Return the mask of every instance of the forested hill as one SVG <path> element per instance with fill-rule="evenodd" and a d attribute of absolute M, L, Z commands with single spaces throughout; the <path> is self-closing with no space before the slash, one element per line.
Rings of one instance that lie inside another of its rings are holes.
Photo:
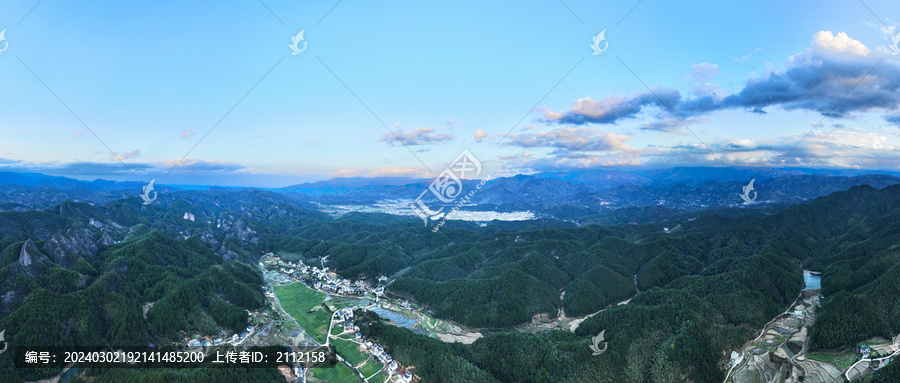
<path fill-rule="evenodd" d="M 796 206 L 779 215 L 781 219 L 767 221 L 771 229 L 779 228 L 782 236 L 789 237 L 807 252 L 806 268 L 823 271 L 822 288 L 826 298 L 824 308 L 813 332 L 813 346 L 820 348 L 835 348 L 844 347 L 874 336 L 894 337 L 900 332 L 900 239 L 900 186 L 896 185 L 879 190 L 862 186 L 816 200 L 808 206 Z"/>
<path fill-rule="evenodd" d="M 68 201 L 45 211 L 0 212 L 0 328 L 5 329 L 5 339 L 12 345 L 167 345 L 180 340 L 180 330 L 212 334 L 220 327 L 238 333 L 247 326 L 247 309 L 256 309 L 266 304 L 262 290 L 263 279 L 255 264 L 259 251 L 254 245 L 260 241 L 256 228 L 265 227 L 276 232 L 283 226 L 302 226 L 306 217 L 328 218 L 316 212 L 299 208 L 297 204 L 271 193 L 250 191 L 236 192 L 207 191 L 185 194 L 164 204 L 143 206 L 135 197 L 98 206 Z M 0 381 L 32 380 L 52 375 L 59 371 L 12 369 L 12 352 L 0 356 Z M 274 379 L 271 371 L 250 370 L 233 372 L 249 378 Z M 203 376 L 218 376 L 228 380 L 230 372 L 215 371 Z M 134 376 L 118 370 L 114 376 Z M 180 376 L 193 376 L 195 372 L 186 372 Z"/>
<path fill-rule="evenodd" d="M 547 229 L 479 235 L 423 254 L 388 289 L 434 309 L 437 315 L 478 327 L 499 328 L 528 321 L 539 312 L 552 317 L 560 304 L 569 317 L 593 312 L 634 293 L 629 280 L 635 275 L 641 292 L 627 305 L 614 307 L 583 322 L 573 338 L 563 335 L 489 335 L 472 345 L 483 353 L 455 352 L 466 361 L 458 368 L 483 370 L 502 381 L 563 381 L 583 379 L 588 370 L 610 382 L 623 372 L 633 381 L 691 380 L 709 383 L 723 379 L 723 351 L 737 348 L 753 336 L 747 328 L 757 328 L 788 307 L 802 287 L 801 267 L 825 272 L 823 281 L 825 296 L 823 315 L 813 330 L 813 348 L 843 348 L 875 335 L 892 336 L 900 332 L 900 290 L 900 253 L 894 244 L 900 243 L 900 186 L 891 186 L 880 190 L 861 185 L 767 217 L 725 218 L 713 215 L 676 225 L 667 234 L 657 225 Z M 434 362 L 418 355 L 429 355 L 430 342 L 379 327 L 370 327 L 371 333 L 393 340 L 413 364 L 429 366 Z M 529 364 L 528 356 L 503 350 L 535 349 L 535 355 L 554 355 L 542 369 L 547 380 L 523 378 L 513 372 Z M 601 358 L 588 358 L 588 338 L 604 330 L 611 349 Z M 562 302 L 553 292 L 565 291 Z"/>
<path fill-rule="evenodd" d="M 387 292 L 412 299 L 434 311 L 436 316 L 485 330 L 486 337 L 464 350 L 433 344 L 472 373 L 505 381 L 618 380 L 623 374 L 647 382 L 690 379 L 699 382 L 722 381 L 723 351 L 739 347 L 756 329 L 790 305 L 802 286 L 801 268 L 824 271 L 825 307 L 813 332 L 815 347 L 840 348 L 870 336 L 900 333 L 898 251 L 900 186 L 876 189 L 862 185 L 769 215 L 685 215 L 668 222 L 579 227 L 554 220 L 496 223 L 486 226 L 454 221 L 434 232 L 414 218 L 356 212 L 335 218 L 277 193 L 252 190 L 179 191 L 145 207 L 136 196 L 98 205 L 65 201 L 44 211 L 0 212 L 0 326 L 12 344 L 140 344 L 169 342 L 179 330 L 207 330 L 215 326 L 238 328 L 246 324 L 246 311 L 263 305 L 260 274 L 251 266 L 262 252 L 289 254 L 314 265 L 323 262 L 345 277 L 373 279 L 383 275 L 393 278 Z M 552 319 L 561 311 L 570 317 L 586 315 L 633 297 L 628 305 L 616 306 L 584 321 L 574 333 L 557 331 L 521 335 L 507 330 L 537 318 Z M 410 346 L 406 363 L 420 366 L 427 377 L 429 361 L 413 360 L 431 347 L 406 334 L 372 327 L 366 330 Z M 610 349 L 601 357 L 591 357 L 588 339 L 605 329 Z M 533 379 L 514 373 L 539 355 L 546 358 Z M 15 373 L 30 380 L 56 372 L 35 370 Z M 9 356 L 1 356 L 0 368 L 11 368 Z M 154 302 L 144 317 L 142 306 Z"/>

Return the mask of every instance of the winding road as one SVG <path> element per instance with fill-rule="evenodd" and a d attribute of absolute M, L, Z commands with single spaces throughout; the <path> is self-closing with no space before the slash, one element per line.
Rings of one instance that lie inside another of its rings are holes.
<path fill-rule="evenodd" d="M 784 315 L 790 313 L 792 309 L 803 295 L 804 291 L 803 289 L 797 297 L 793 303 L 782 313 L 776 316 L 763 326 L 758 336 L 752 340 L 747 342 L 740 348 L 740 352 L 743 354 L 745 349 L 751 344 L 755 342 L 765 335 L 768 327 L 770 325 L 779 318 Z M 731 372 L 737 373 L 744 364 L 740 362 L 739 364 L 733 365 L 726 375 L 723 383 L 727 383 L 729 379 L 733 376 Z M 749 361 L 749 358 L 743 358 L 747 361 Z M 734 369 L 737 367 L 737 370 Z"/>
<path fill-rule="evenodd" d="M 881 360 L 889 359 L 895 356 L 900 355 L 900 348 L 889 356 L 873 359 L 862 359 L 850 366 L 844 374 L 846 379 L 851 382 L 851 378 L 849 376 L 849 372 L 854 370 L 856 366 L 860 363 L 864 362 L 883 361 Z"/>

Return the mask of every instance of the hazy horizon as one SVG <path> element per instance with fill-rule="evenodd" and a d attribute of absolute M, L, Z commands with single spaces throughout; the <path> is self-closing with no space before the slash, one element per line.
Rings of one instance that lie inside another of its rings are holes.
<path fill-rule="evenodd" d="M 173 184 L 287 185 L 346 176 L 387 176 L 436 177 L 462 150 L 470 150 L 489 174 L 515 174 L 570 169 L 618 169 L 685 166 L 764 166 L 894 170 L 900 160 L 900 73 L 896 21 L 888 16 L 900 13 L 896 2 L 874 1 L 867 5 L 833 1 L 817 6 L 772 3 L 602 4 L 584 1 L 507 4 L 458 3 L 328 4 L 299 5 L 284 1 L 242 3 L 222 9 L 168 1 L 138 6 L 115 3 L 14 4 L 0 19 L 7 49 L 0 55 L 0 76 L 9 87 L 0 97 L 7 112 L 0 116 L 0 170 L 28 171 L 73 177 L 162 182 Z M 734 29 L 732 19 L 754 20 Z"/>
<path fill-rule="evenodd" d="M 437 177 L 395 176 L 347 176 L 316 179 L 284 184 L 223 184 L 185 183 L 156 182 L 160 185 L 203 189 L 210 187 L 275 189 L 321 182 L 332 182 L 344 180 L 372 180 L 371 184 L 382 184 L 405 185 L 409 183 L 427 183 Z M 895 171 L 876 169 L 818 168 L 798 167 L 781 167 L 745 166 L 743 167 L 730 167 L 731 170 L 747 172 L 758 171 L 764 171 L 765 178 L 777 178 L 776 172 L 794 172 L 804 174 L 815 174 L 850 177 L 873 174 L 900 175 L 900 171 Z M 495 175 L 482 174 L 466 180 L 481 180 L 487 178 L 493 179 L 506 177 L 525 176 L 532 176 L 550 172 L 619 172 L 639 175 L 648 172 L 681 169 L 718 169 L 725 170 L 729 167 L 701 166 L 682 166 L 678 167 L 646 167 L 554 170 L 551 171 Z M 6 172 L 20 174 L 39 174 L 52 177 L 62 177 L 79 181 L 90 182 L 102 181 L 148 183 L 143 177 L 114 179 L 101 177 L 84 177 L 26 171 L 16 171 L 0 170 L 0 172 Z"/>

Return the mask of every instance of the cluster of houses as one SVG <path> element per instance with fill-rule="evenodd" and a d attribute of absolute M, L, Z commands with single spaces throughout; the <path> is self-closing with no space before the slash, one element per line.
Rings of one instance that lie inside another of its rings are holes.
<path fill-rule="evenodd" d="M 278 266 L 281 273 L 289 276 L 315 289 L 328 293 L 346 295 L 358 295 L 375 294 L 376 297 L 381 297 L 384 293 L 384 286 L 379 286 L 373 287 L 367 282 L 363 280 L 353 281 L 341 278 L 323 266 L 322 268 L 306 265 L 301 262 L 285 262 L 281 260 L 274 261 Z M 387 277 L 380 277 L 379 282 L 387 281 Z"/>
<path fill-rule="evenodd" d="M 412 380 L 413 376 L 412 372 L 406 371 L 400 372 L 400 365 L 387 352 L 383 347 L 369 340 L 365 340 L 358 326 L 353 323 L 354 316 L 353 309 L 348 307 L 339 310 L 335 312 L 333 320 L 339 323 L 343 323 L 345 331 L 350 331 L 355 333 L 356 338 L 362 342 L 362 349 L 371 354 L 385 367 L 385 371 L 391 376 L 397 375 L 394 382 L 403 383 L 408 383 Z"/>
<path fill-rule="evenodd" d="M 362 334 L 360 331 L 359 327 L 354 324 L 353 319 L 353 313 L 352 308 L 347 307 L 339 310 L 335 312 L 333 320 L 339 323 L 343 322 L 343 326 L 346 332 L 347 331 L 353 332 L 358 339 L 362 338 Z"/>
<path fill-rule="evenodd" d="M 408 371 L 404 371 L 404 372 L 398 375 L 398 382 L 401 383 L 408 383 L 412 381 L 413 375 L 412 373 Z"/>
<path fill-rule="evenodd" d="M 743 358 L 743 354 L 736 351 L 731 351 L 730 358 L 730 360 L 727 367 L 731 367 L 735 365 L 739 365 L 742 362 Z"/>
<path fill-rule="evenodd" d="M 861 359 L 875 359 L 867 366 L 871 369 L 876 371 L 887 366 L 891 360 L 890 356 L 894 355 L 896 348 L 900 343 L 898 343 L 898 339 L 900 339 L 900 334 L 894 340 L 894 344 L 881 344 L 870 347 L 871 346 L 863 345 L 853 348 L 854 352 L 859 355 Z"/>
<path fill-rule="evenodd" d="M 412 373 L 408 371 L 400 372 L 400 365 L 385 351 L 383 347 L 368 340 L 365 340 L 363 344 L 364 349 L 371 354 L 381 363 L 385 366 L 385 371 L 391 376 L 397 375 L 396 382 L 403 383 L 407 383 L 411 381 L 413 377 Z"/>
<path fill-rule="evenodd" d="M 231 345 L 239 344 L 251 334 L 254 330 L 253 326 L 248 326 L 245 331 L 239 334 L 234 334 L 230 337 L 216 338 L 217 339 L 201 338 L 193 339 L 187 342 L 187 345 L 191 348 L 208 347 L 212 346 Z"/>
<path fill-rule="evenodd" d="M 268 265 L 277 267 L 281 273 L 303 283 L 309 287 L 326 293 L 346 295 L 361 295 L 374 294 L 377 300 L 384 295 L 384 286 L 390 279 L 384 276 L 379 277 L 375 286 L 363 280 L 353 281 L 338 277 L 336 273 L 328 271 L 327 267 L 319 267 L 306 265 L 301 262 L 286 262 L 282 260 L 268 260 Z M 370 353 L 381 363 L 385 366 L 385 372 L 392 377 L 391 381 L 398 383 L 410 383 L 415 375 L 408 371 L 401 371 L 400 366 L 382 347 L 364 338 L 358 326 L 354 324 L 353 308 L 348 307 L 339 310 L 334 313 L 333 321 L 342 324 L 345 330 L 355 333 L 355 338 L 361 342 L 365 351 Z M 399 305 L 407 309 L 414 309 L 408 300 L 402 300 Z M 272 292 L 266 290 L 266 296 L 275 296 Z"/>
<path fill-rule="evenodd" d="M 855 347 L 854 351 L 858 354 L 860 355 L 861 359 L 868 359 L 871 353 L 872 352 L 870 347 L 863 345 L 862 346 L 856 347 Z"/>

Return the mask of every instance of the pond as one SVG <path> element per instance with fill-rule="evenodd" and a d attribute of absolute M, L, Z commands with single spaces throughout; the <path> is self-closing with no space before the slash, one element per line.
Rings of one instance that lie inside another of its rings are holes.
<path fill-rule="evenodd" d="M 418 325 L 416 319 L 408 317 L 404 314 L 386 309 L 379 303 L 375 308 L 369 307 L 372 303 L 371 299 L 363 298 L 337 297 L 328 296 L 324 299 L 327 301 L 333 300 L 335 301 L 351 307 L 366 307 L 377 314 L 384 319 L 391 321 L 402 327 L 409 329 L 418 334 L 426 335 L 429 333 Z"/>
<path fill-rule="evenodd" d="M 416 333 L 423 334 L 423 335 L 428 333 L 416 325 L 416 320 L 396 312 L 385 309 L 380 305 L 376 308 L 370 308 L 369 310 L 376 313 L 383 318 L 394 322 L 400 326 L 411 330 Z"/>
<path fill-rule="evenodd" d="M 804 290 L 821 289 L 821 274 L 814 274 L 808 271 L 804 271 L 804 281 L 805 283 Z"/>

